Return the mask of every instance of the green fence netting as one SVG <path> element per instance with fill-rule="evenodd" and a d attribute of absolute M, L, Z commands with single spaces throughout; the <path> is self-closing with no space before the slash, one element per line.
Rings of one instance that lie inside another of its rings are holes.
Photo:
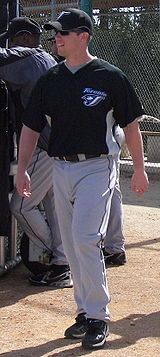
<path fill-rule="evenodd" d="M 143 136 L 146 167 L 152 173 L 156 173 L 159 171 L 160 155 L 160 108 L 159 98 L 160 78 L 159 64 L 160 54 L 158 45 L 159 29 L 159 8 L 158 1 L 152 0 L 118 0 L 76 1 L 62 0 L 58 1 L 54 0 L 50 1 L 44 0 L 20 0 L 21 14 L 31 16 L 43 25 L 46 21 L 50 21 L 56 18 L 59 13 L 68 7 L 82 7 L 85 11 L 88 7 L 90 13 L 93 17 L 94 27 L 94 35 L 91 48 L 93 53 L 99 57 L 101 57 L 122 69 L 126 74 L 134 86 L 137 93 L 145 109 L 147 117 L 140 124 Z M 127 150 L 124 148 L 121 157 L 124 170 L 132 169 L 132 164 Z M 42 44 L 50 53 L 50 46 L 47 38 L 50 34 L 43 32 Z"/>

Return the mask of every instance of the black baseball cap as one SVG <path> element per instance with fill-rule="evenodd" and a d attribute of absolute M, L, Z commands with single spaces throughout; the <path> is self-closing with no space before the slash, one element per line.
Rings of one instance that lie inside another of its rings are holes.
<path fill-rule="evenodd" d="M 85 31 L 83 32 L 88 32 L 91 36 L 93 32 L 93 24 L 91 19 L 89 15 L 85 12 L 81 10 L 72 8 L 69 8 L 64 11 L 62 11 L 55 22 L 50 22 L 46 24 L 44 24 L 44 29 L 48 31 L 54 29 L 56 33 L 58 31 L 70 31 L 74 29 L 80 29 Z"/>
<path fill-rule="evenodd" d="M 24 32 L 26 33 L 33 34 L 41 34 L 42 32 L 42 30 L 39 24 L 35 21 L 27 17 L 14 17 L 9 24 L 8 29 L 8 30 L 0 35 L 0 39 L 7 39 L 15 36 Z"/>

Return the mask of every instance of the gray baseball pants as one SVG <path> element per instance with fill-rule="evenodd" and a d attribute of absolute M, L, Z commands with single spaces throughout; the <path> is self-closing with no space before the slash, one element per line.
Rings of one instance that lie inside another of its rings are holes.
<path fill-rule="evenodd" d="M 104 239 L 104 246 L 107 252 L 111 254 L 116 253 L 125 252 L 125 239 L 123 233 L 123 214 L 122 197 L 119 180 L 120 171 L 119 154 L 115 159 L 117 173 L 115 186 L 111 202 L 110 214 L 109 219 L 106 235 Z"/>
<path fill-rule="evenodd" d="M 31 189 L 32 193 L 29 198 L 22 198 L 15 188 L 13 194 L 11 201 L 10 207 L 13 214 L 16 218 L 23 230 L 31 240 L 31 247 L 29 253 L 29 261 L 38 261 L 39 252 L 46 251 L 53 252 L 53 258 L 52 263 L 59 264 L 68 264 L 68 263 L 64 254 L 55 208 L 52 175 L 54 159 L 48 156 L 45 151 L 37 147 L 27 170 L 31 178 Z M 38 207 L 41 202 L 43 203 L 45 215 L 42 212 Z"/>
<path fill-rule="evenodd" d="M 55 204 L 64 250 L 73 275 L 74 289 L 74 295 L 77 306 L 77 314 L 85 312 L 87 317 L 107 321 L 109 318 L 108 304 L 110 300 L 102 251 L 102 238 L 106 233 L 110 210 L 110 206 L 116 178 L 116 169 L 114 159 L 111 157 L 105 158 L 97 158 L 76 163 L 72 163 L 58 160 L 55 160 L 53 170 L 53 182 L 55 198 Z"/>

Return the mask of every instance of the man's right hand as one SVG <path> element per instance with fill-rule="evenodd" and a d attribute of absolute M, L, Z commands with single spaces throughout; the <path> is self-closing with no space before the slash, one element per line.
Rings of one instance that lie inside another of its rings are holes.
<path fill-rule="evenodd" d="M 22 173 L 17 173 L 16 182 L 16 187 L 18 192 L 20 196 L 25 197 L 30 197 L 31 193 L 30 177 L 27 172 L 26 170 L 25 173 L 21 174 Z"/>

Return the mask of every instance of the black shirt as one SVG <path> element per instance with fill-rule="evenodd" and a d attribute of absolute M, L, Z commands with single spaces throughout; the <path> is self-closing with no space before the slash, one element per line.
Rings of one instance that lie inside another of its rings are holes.
<path fill-rule="evenodd" d="M 105 61 L 100 59 L 95 59 L 78 70 L 74 75 L 66 66 L 64 62 L 60 63 L 54 67 L 38 81 L 33 91 L 28 105 L 23 118 L 23 124 L 40 133 L 45 125 L 44 114 L 50 115 L 52 127 L 48 152 L 50 156 L 70 155 L 79 154 L 108 154 L 113 155 L 118 153 L 119 147 L 114 137 L 114 127 L 119 124 L 122 128 L 126 126 L 144 113 L 141 105 L 137 97 L 133 88 L 122 71 Z"/>

